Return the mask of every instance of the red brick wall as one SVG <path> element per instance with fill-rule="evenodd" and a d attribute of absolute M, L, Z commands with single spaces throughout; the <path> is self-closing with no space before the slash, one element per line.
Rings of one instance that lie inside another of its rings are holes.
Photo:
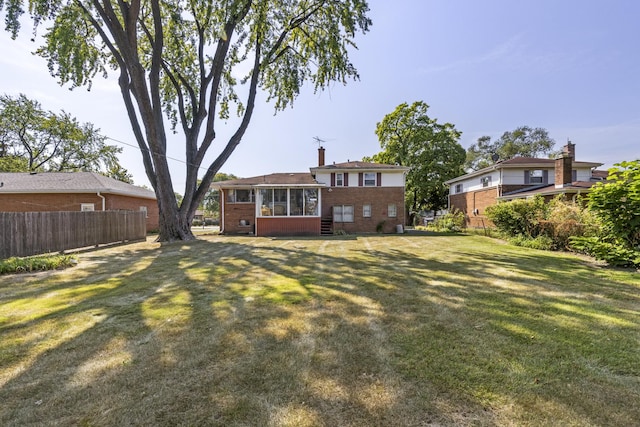
<path fill-rule="evenodd" d="M 485 217 L 485 211 L 487 207 L 496 204 L 497 198 L 497 187 L 487 189 L 467 192 L 458 194 L 450 195 L 450 208 L 454 208 L 463 212 L 465 216 L 468 227 L 481 227 L 493 224 Z M 474 212 L 475 208 L 478 211 Z"/>
<path fill-rule="evenodd" d="M 256 219 L 257 224 L 256 231 L 256 235 L 261 236 L 287 236 L 310 235 L 320 235 L 321 222 L 319 217 L 260 217 Z"/>
<path fill-rule="evenodd" d="M 94 193 L 66 193 L 56 194 L 46 193 L 36 194 L 0 194 L 0 211 L 11 212 L 35 212 L 58 211 L 81 211 L 81 204 L 90 203 L 94 204 L 94 210 L 98 211 L 102 210 L 102 199 Z M 159 217 L 157 203 L 155 200 L 108 194 L 102 194 L 105 198 L 105 210 L 131 210 L 138 211 L 141 206 L 146 206 L 148 215 L 147 222 L 147 231 L 157 230 Z"/>
<path fill-rule="evenodd" d="M 255 203 L 227 203 L 226 198 L 226 194 L 221 193 L 221 198 L 223 201 L 223 213 L 224 217 L 221 232 L 229 234 L 246 233 L 255 232 Z M 241 221 L 244 221 L 246 225 L 241 225 Z"/>
<path fill-rule="evenodd" d="M 331 191 L 322 188 L 322 218 L 332 217 L 332 206 L 337 205 L 354 205 L 354 223 L 333 223 L 334 231 L 343 230 L 349 233 L 364 232 L 376 232 L 377 225 L 384 221 L 384 226 L 382 231 L 386 233 L 395 232 L 397 224 L 405 224 L 404 188 L 400 187 L 332 187 Z M 390 202 L 396 205 L 397 213 L 396 217 L 388 217 L 387 209 Z M 363 218 L 363 207 L 366 203 L 371 205 L 371 218 Z"/>

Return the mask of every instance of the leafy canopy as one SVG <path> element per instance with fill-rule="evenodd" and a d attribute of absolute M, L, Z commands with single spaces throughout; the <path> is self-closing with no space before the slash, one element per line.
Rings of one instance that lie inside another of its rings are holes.
<path fill-rule="evenodd" d="M 36 28 L 46 20 L 44 43 L 36 52 L 47 60 L 50 72 L 63 84 L 90 86 L 96 75 L 105 76 L 111 70 L 116 71 L 122 96 L 149 180 L 156 193 L 160 209 L 160 240 L 191 239 L 190 224 L 215 175 L 240 142 L 252 117 L 257 93 L 262 90 L 278 111 L 291 105 L 306 81 L 317 91 L 336 81 L 343 83 L 359 76 L 348 55 L 348 50 L 355 47 L 354 37 L 358 31 L 367 32 L 370 25 L 367 0 L 233 0 L 183 1 L 133 0 L 129 1 L 49 0 L 0 0 L 0 10 L 5 10 L 5 27 L 15 38 L 20 27 L 20 18 L 27 7 Z M 178 206 L 167 161 L 167 124 L 184 135 L 186 174 L 183 202 Z M 205 166 L 203 161 L 215 138 L 220 117 L 233 128 L 212 162 Z M 200 167 L 206 170 L 198 185 Z M 237 120 L 230 120 L 233 111 L 239 115 Z"/>
<path fill-rule="evenodd" d="M 417 101 L 410 105 L 406 103 L 398 105 L 394 111 L 388 114 L 377 124 L 376 131 L 382 150 L 367 160 L 388 164 L 395 164 L 410 167 L 406 181 L 406 203 L 410 214 L 423 209 L 437 210 L 447 206 L 447 188 L 444 182 L 463 173 L 462 167 L 465 157 L 465 151 L 458 141 L 461 135 L 450 122 L 442 124 L 426 115 L 429 107 L 424 101 Z"/>
<path fill-rule="evenodd" d="M 555 141 L 549 137 L 548 132 L 542 128 L 533 128 L 526 126 L 521 126 L 512 131 L 507 131 L 498 139 L 492 142 L 490 136 L 483 136 L 478 139 L 476 143 L 471 145 L 467 150 L 466 159 L 464 166 L 465 170 L 478 170 L 491 165 L 499 161 L 507 160 L 518 156 L 525 157 L 537 157 L 541 155 L 552 155 Z"/>
<path fill-rule="evenodd" d="M 58 114 L 44 110 L 38 102 L 27 98 L 23 93 L 14 98 L 6 95 L 0 96 L 0 171 L 13 172 L 38 171 L 87 171 L 98 172 L 126 182 L 131 182 L 131 177 L 127 171 L 119 165 L 117 156 L 123 149 L 105 143 L 106 138 L 90 123 L 80 123 L 69 114 L 63 111 Z"/>
<path fill-rule="evenodd" d="M 588 205 L 602 221 L 606 230 L 614 240 L 629 248 L 640 251 L 640 160 L 626 161 L 616 164 L 609 170 L 607 182 L 595 184 L 590 191 Z"/>

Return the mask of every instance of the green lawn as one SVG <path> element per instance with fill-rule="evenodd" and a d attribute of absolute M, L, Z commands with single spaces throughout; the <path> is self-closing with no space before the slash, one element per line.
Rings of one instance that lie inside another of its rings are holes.
<path fill-rule="evenodd" d="M 612 425 L 640 425 L 640 275 L 636 272 L 601 268 L 583 257 L 514 247 L 476 235 L 374 235 L 303 239 L 207 236 L 186 244 L 139 243 L 79 254 L 77 266 L 67 270 L 0 277 L 0 425 L 178 425 L 261 426 Z"/>

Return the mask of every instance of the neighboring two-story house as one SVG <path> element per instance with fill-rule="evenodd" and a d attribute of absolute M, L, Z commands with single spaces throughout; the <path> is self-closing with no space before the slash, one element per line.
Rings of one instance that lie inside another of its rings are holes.
<path fill-rule="evenodd" d="M 501 200 L 509 200 L 528 197 L 539 194 L 546 198 L 552 198 L 558 194 L 573 195 L 586 193 L 595 182 L 602 180 L 602 175 L 594 169 L 602 165 L 602 163 L 575 161 L 575 144 L 569 143 L 563 147 L 562 155 L 555 159 L 516 157 L 447 181 L 449 188 L 449 209 L 454 208 L 464 212 L 469 227 L 481 227 L 489 224 L 485 214 L 485 209 Z"/>
<path fill-rule="evenodd" d="M 310 168 L 310 173 L 279 173 L 212 183 L 212 187 L 220 191 L 220 225 L 222 233 L 254 233 L 258 236 L 303 235 L 331 234 L 340 229 L 348 233 L 392 232 L 405 222 L 404 190 L 407 167 L 355 161 L 325 165 L 325 149 L 320 147 L 318 153 L 318 166 Z"/>

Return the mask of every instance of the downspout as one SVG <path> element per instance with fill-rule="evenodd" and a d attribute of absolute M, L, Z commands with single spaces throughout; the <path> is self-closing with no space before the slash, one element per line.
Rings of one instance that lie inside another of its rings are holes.
<path fill-rule="evenodd" d="M 100 192 L 97 192 L 97 196 L 101 198 L 102 200 L 102 211 L 105 211 L 105 197 L 100 194 Z"/>
<path fill-rule="evenodd" d="M 224 213 L 226 196 L 225 192 L 221 187 L 219 192 L 220 198 L 220 229 L 220 234 L 223 234 L 224 232 L 225 217 Z"/>

